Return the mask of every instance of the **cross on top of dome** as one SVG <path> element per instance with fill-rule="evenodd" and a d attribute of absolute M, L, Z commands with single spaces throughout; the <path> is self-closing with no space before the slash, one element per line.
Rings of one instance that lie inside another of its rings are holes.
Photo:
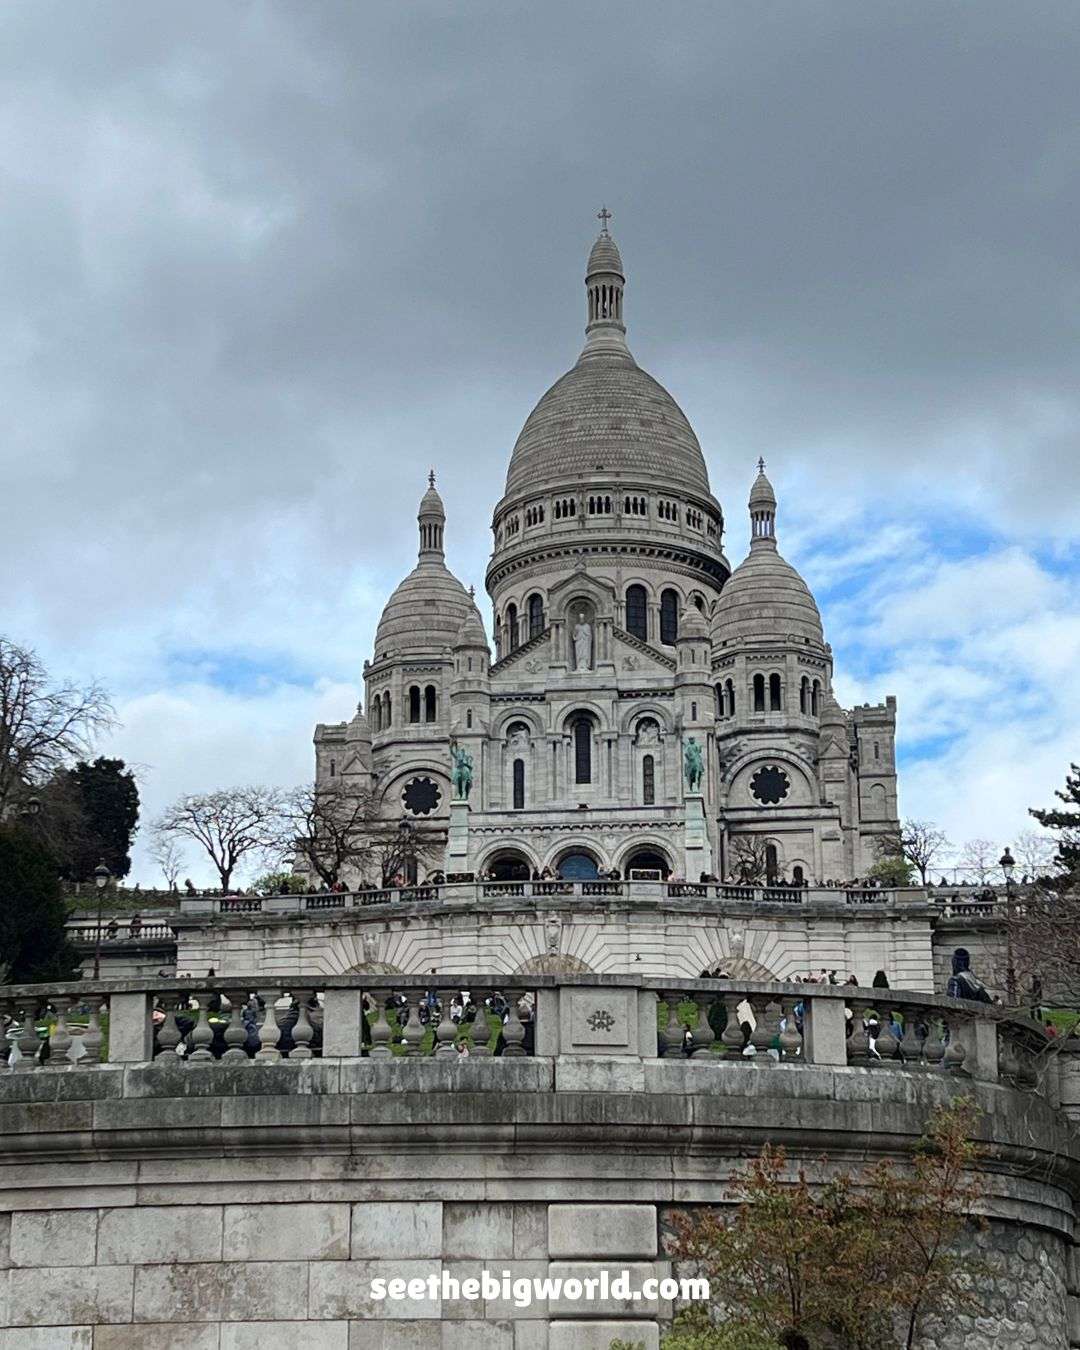
<path fill-rule="evenodd" d="M 601 221 L 601 234 L 610 237 L 607 221 L 613 218 L 613 213 L 609 212 L 605 204 L 597 214 L 597 218 Z"/>

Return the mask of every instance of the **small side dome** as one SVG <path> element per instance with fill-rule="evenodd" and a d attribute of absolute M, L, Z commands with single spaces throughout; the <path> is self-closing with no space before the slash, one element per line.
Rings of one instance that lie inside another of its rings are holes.
<path fill-rule="evenodd" d="M 482 649 L 490 655 L 490 650 L 481 615 L 473 602 L 460 628 L 453 645 L 455 650 L 470 649 Z"/>
<path fill-rule="evenodd" d="M 758 464 L 759 472 L 752 487 L 749 499 L 749 506 L 752 513 L 757 508 L 775 508 L 777 504 L 777 499 L 771 483 L 765 473 L 764 459 L 759 459 Z"/>
<path fill-rule="evenodd" d="M 348 742 L 370 743 L 371 739 L 370 728 L 361 703 L 358 703 L 353 717 L 347 727 L 346 738 Z"/>
<path fill-rule="evenodd" d="M 597 239 L 592 247 L 588 260 L 586 279 L 597 273 L 614 273 L 625 280 L 620 252 L 613 238 L 605 231 Z"/>
<path fill-rule="evenodd" d="M 429 486 L 421 499 L 418 511 L 418 520 L 427 517 L 436 517 L 445 521 L 446 517 L 444 504 L 440 495 L 435 486 L 435 474 L 433 469 L 429 474 Z"/>
<path fill-rule="evenodd" d="M 696 604 L 692 603 L 683 610 L 679 623 L 677 641 L 681 642 L 685 641 L 708 640 L 709 636 L 708 626 L 702 613 Z"/>

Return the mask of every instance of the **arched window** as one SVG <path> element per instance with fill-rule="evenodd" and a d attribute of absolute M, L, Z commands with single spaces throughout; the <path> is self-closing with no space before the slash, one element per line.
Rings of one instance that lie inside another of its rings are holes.
<path fill-rule="evenodd" d="M 466 713 L 466 728 L 471 729 L 473 725 L 473 713 L 472 709 L 468 709 Z"/>
<path fill-rule="evenodd" d="M 755 712 L 763 712 L 765 709 L 765 682 L 763 674 L 758 673 L 753 676 L 753 708 Z"/>
<path fill-rule="evenodd" d="M 766 879 L 770 885 L 776 881 L 778 873 L 778 858 L 777 849 L 775 844 L 769 843 L 766 847 Z"/>
<path fill-rule="evenodd" d="M 820 696 L 820 684 L 818 680 L 814 680 L 812 687 L 811 698 L 811 712 L 814 717 L 819 716 Z"/>
<path fill-rule="evenodd" d="M 519 758 L 513 761 L 512 773 L 513 777 L 513 809 L 518 810 L 524 809 L 525 801 L 525 765 L 523 760 Z"/>
<path fill-rule="evenodd" d="M 575 784 L 591 784 L 592 725 L 588 717 L 580 716 L 573 724 L 575 763 Z"/>
<path fill-rule="evenodd" d="M 513 652 L 518 647 L 518 613 L 516 605 L 512 603 L 508 606 L 506 613 L 507 643 L 509 652 Z"/>
<path fill-rule="evenodd" d="M 724 688 L 722 684 L 717 684 L 714 691 L 715 695 L 715 711 L 717 719 L 725 716 L 726 709 Z"/>
<path fill-rule="evenodd" d="M 782 709 L 782 697 L 781 676 L 774 672 L 769 676 L 770 706 L 770 710 L 774 711 L 778 711 Z"/>
<path fill-rule="evenodd" d="M 533 594 L 528 600 L 528 616 L 529 638 L 533 638 L 541 634 L 544 629 L 544 622 L 543 599 L 539 594 Z"/>
<path fill-rule="evenodd" d="M 408 708 L 408 719 L 410 723 L 418 723 L 420 720 L 421 695 L 419 686 L 414 685 L 409 687 L 408 694 L 409 703 Z"/>
<path fill-rule="evenodd" d="M 627 588 L 625 597 L 626 607 L 626 628 L 628 633 L 642 641 L 647 641 L 647 593 L 645 587 L 635 583 Z"/>
<path fill-rule="evenodd" d="M 381 725 L 382 703 L 381 697 L 376 696 L 370 707 L 371 707 L 372 731 L 376 733 L 381 732 Z"/>
<path fill-rule="evenodd" d="M 329 763 L 329 776 L 332 778 L 336 776 L 336 761 L 332 758 Z"/>
<path fill-rule="evenodd" d="M 655 764 L 654 757 L 650 754 L 643 757 L 642 766 L 643 794 L 643 802 L 646 806 L 655 804 Z"/>
<path fill-rule="evenodd" d="M 810 709 L 809 682 L 807 677 L 803 675 L 800 685 L 800 712 L 805 715 L 809 713 Z"/>
<path fill-rule="evenodd" d="M 735 701 L 735 688 L 732 679 L 726 680 L 727 704 L 728 716 L 734 716 L 736 710 Z"/>
<path fill-rule="evenodd" d="M 660 620 L 660 641 L 666 645 L 675 645 L 678 635 L 678 624 L 679 598 L 677 592 L 667 588 L 661 595 Z"/>
<path fill-rule="evenodd" d="M 384 695 L 384 727 L 388 729 L 392 726 L 392 705 L 391 694 L 388 689 Z"/>
<path fill-rule="evenodd" d="M 437 715 L 437 691 L 435 685 L 429 685 L 425 687 L 424 696 L 424 718 L 425 722 L 435 722 Z"/>

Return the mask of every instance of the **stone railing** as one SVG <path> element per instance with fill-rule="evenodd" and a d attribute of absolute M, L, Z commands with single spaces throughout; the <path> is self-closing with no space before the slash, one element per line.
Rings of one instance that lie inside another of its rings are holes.
<path fill-rule="evenodd" d="M 99 930 L 101 945 L 113 945 L 133 942 L 155 944 L 175 942 L 175 931 L 169 923 L 156 920 L 131 923 L 130 918 L 116 919 L 110 916 L 99 924 L 83 920 L 69 921 L 66 926 L 67 938 L 77 946 L 93 946 L 97 942 Z"/>
<path fill-rule="evenodd" d="M 428 882 L 398 887 L 365 888 L 349 892 L 224 897 L 213 894 L 179 897 L 180 914 L 287 914 L 423 903 L 474 905 L 481 901 L 547 900 L 554 897 L 585 899 L 619 897 L 654 902 L 658 900 L 689 900 L 707 905 L 724 904 L 757 907 L 767 905 L 822 905 L 831 907 L 925 905 L 928 899 L 922 889 L 848 889 L 837 887 L 747 886 L 712 882 L 617 880 L 599 878 L 591 880 L 552 879 L 508 881 Z"/>
<path fill-rule="evenodd" d="M 468 975 L 414 976 L 365 974 L 311 976 L 108 981 L 0 988 L 10 1072 L 84 1070 L 108 1064 L 162 1063 L 211 1066 L 218 1062 L 290 1063 L 318 1058 L 379 1058 L 538 1057 L 613 1060 L 689 1059 L 721 1072 L 731 1064 L 797 1070 L 804 1065 L 865 1068 L 875 1072 L 949 1073 L 1033 1090 L 1053 1044 L 1038 1023 L 983 1004 L 872 988 L 715 980 L 663 981 L 616 976 Z"/>

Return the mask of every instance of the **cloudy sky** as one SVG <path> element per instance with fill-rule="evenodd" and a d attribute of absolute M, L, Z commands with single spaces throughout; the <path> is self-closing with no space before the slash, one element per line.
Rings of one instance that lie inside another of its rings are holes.
<path fill-rule="evenodd" d="M 899 697 L 903 812 L 940 821 L 954 838 L 1011 839 L 1080 753 L 1080 80 L 1080 20 L 1075 3 L 804 3 L 680 0 L 680 4 L 472 3 L 61 3 L 15 0 L 0 14 L 0 440 L 4 510 L 0 631 L 38 650 L 56 675 L 99 676 L 112 688 L 123 726 L 104 748 L 141 766 L 146 817 L 178 793 L 249 781 L 297 782 L 309 774 L 312 723 L 350 715 L 382 601 L 415 559 L 415 505 L 433 464 L 447 504 L 449 564 L 482 590 L 491 512 L 516 434 L 538 395 L 577 357 L 583 321 L 583 263 L 605 201 L 628 269 L 627 315 L 633 352 L 675 395 L 700 435 L 736 562 L 747 548 L 745 497 L 760 453 L 780 494 L 780 546 L 816 591 L 836 653 L 842 702 Z M 154 866 L 140 853 L 134 876 L 153 882 Z"/>

